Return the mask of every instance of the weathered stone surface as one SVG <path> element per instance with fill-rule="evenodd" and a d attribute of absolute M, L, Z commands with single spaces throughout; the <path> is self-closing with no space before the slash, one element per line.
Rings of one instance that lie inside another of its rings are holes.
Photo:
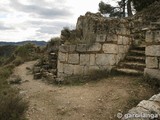
<path fill-rule="evenodd" d="M 112 54 L 96 54 L 96 64 L 99 65 L 112 65 L 116 64 L 116 55 Z"/>
<path fill-rule="evenodd" d="M 68 63 L 74 64 L 78 64 L 79 62 L 79 54 L 69 54 L 68 59 Z"/>
<path fill-rule="evenodd" d="M 115 44 L 105 44 L 104 43 L 103 48 L 104 53 L 111 53 L 116 54 L 118 51 L 118 46 Z"/>
<path fill-rule="evenodd" d="M 160 30 L 155 30 L 153 31 L 147 31 L 146 34 L 146 40 L 145 38 L 146 42 L 150 43 L 155 42 L 160 42 Z"/>
<path fill-rule="evenodd" d="M 156 79 L 160 80 L 160 70 L 158 69 L 153 69 L 145 68 L 144 73 L 145 76 L 148 75 L 152 78 L 156 78 Z"/>
<path fill-rule="evenodd" d="M 64 73 L 58 72 L 57 75 L 58 78 L 63 78 L 68 76 L 68 75 Z"/>
<path fill-rule="evenodd" d="M 84 66 L 76 65 L 74 65 L 74 75 L 83 75 Z"/>
<path fill-rule="evenodd" d="M 69 51 L 69 46 L 67 45 L 61 45 L 59 48 L 60 53 L 61 52 L 64 52 L 65 53 Z"/>
<path fill-rule="evenodd" d="M 85 44 L 78 44 L 76 50 L 78 52 L 86 52 L 87 50 L 87 45 Z"/>
<path fill-rule="evenodd" d="M 60 62 L 64 62 L 67 61 L 68 55 L 68 53 L 64 53 L 60 52 L 58 54 L 58 59 Z"/>
<path fill-rule="evenodd" d="M 98 70 L 99 70 L 99 67 L 97 66 L 89 66 L 89 71 Z"/>
<path fill-rule="evenodd" d="M 126 53 L 126 50 L 124 45 L 118 45 L 118 53 Z"/>
<path fill-rule="evenodd" d="M 159 94 L 152 96 L 149 100 L 151 101 L 160 102 L 160 92 Z"/>
<path fill-rule="evenodd" d="M 125 27 L 121 27 L 119 33 L 117 34 L 128 35 L 130 34 L 130 31 L 124 26 Z M 121 25 L 122 25 L 122 24 L 121 23 Z"/>
<path fill-rule="evenodd" d="M 96 55 L 94 54 L 90 54 L 90 65 L 95 65 L 95 61 Z"/>
<path fill-rule="evenodd" d="M 33 73 L 39 73 L 41 69 L 41 67 L 34 67 L 33 69 Z"/>
<path fill-rule="evenodd" d="M 88 50 L 89 51 L 91 51 L 96 52 L 101 50 L 101 44 L 100 43 L 96 43 L 92 45 L 91 45 Z"/>
<path fill-rule="evenodd" d="M 115 34 L 109 34 L 107 37 L 107 41 L 117 41 L 118 40 L 118 36 Z"/>
<path fill-rule="evenodd" d="M 75 52 L 76 48 L 76 45 L 69 45 L 69 52 Z"/>
<path fill-rule="evenodd" d="M 86 75 L 89 73 L 89 67 L 88 66 L 84 66 L 83 69 L 83 74 Z"/>
<path fill-rule="evenodd" d="M 160 114 L 160 107 L 158 103 L 153 101 L 144 100 L 142 101 L 136 106 L 141 107 L 142 107 L 150 111 L 154 111 L 156 113 Z"/>
<path fill-rule="evenodd" d="M 64 72 L 63 67 L 63 63 L 60 63 L 58 60 L 58 65 L 57 66 L 58 72 L 62 72 L 63 73 Z"/>
<path fill-rule="evenodd" d="M 118 53 L 120 54 L 117 54 L 117 58 L 118 62 L 119 60 L 123 60 L 125 58 L 126 54 L 122 53 Z"/>
<path fill-rule="evenodd" d="M 149 120 L 151 119 L 144 117 L 146 118 L 139 116 L 143 113 L 144 114 L 151 114 L 148 109 L 147 111 L 145 108 L 139 107 L 135 107 L 131 109 L 131 111 L 130 109 L 128 113 L 124 115 L 124 117 L 120 120 Z M 134 115 L 140 115 L 138 116 L 134 117 L 136 116 Z"/>
<path fill-rule="evenodd" d="M 155 30 L 154 33 L 155 37 L 154 35 L 154 41 L 156 42 L 160 42 L 160 30 Z"/>
<path fill-rule="evenodd" d="M 124 44 L 123 43 L 123 36 L 120 36 L 119 34 L 117 43 L 120 45 Z"/>
<path fill-rule="evenodd" d="M 148 42 L 153 42 L 153 33 L 151 31 L 147 31 L 146 34 L 146 36 L 145 41 Z"/>
<path fill-rule="evenodd" d="M 158 68 L 158 61 L 157 57 L 146 57 L 146 67 L 149 68 Z"/>
<path fill-rule="evenodd" d="M 145 54 L 148 56 L 160 56 L 160 45 L 153 45 L 151 46 L 147 46 L 146 49 Z"/>
<path fill-rule="evenodd" d="M 130 43 L 130 38 L 128 37 L 123 36 L 123 45 L 129 45 Z"/>
<path fill-rule="evenodd" d="M 113 67 L 114 66 L 107 65 L 105 66 L 98 66 L 100 70 L 104 70 L 111 71 L 111 70 Z"/>
<path fill-rule="evenodd" d="M 64 64 L 64 73 L 68 75 L 72 75 L 74 72 L 74 65 L 66 64 Z"/>
<path fill-rule="evenodd" d="M 96 40 L 98 42 L 105 42 L 106 38 L 106 34 L 99 34 L 101 35 L 97 35 Z"/>
<path fill-rule="evenodd" d="M 80 65 L 89 65 L 90 60 L 89 62 L 89 56 L 90 58 L 89 54 L 81 54 L 80 57 Z"/>

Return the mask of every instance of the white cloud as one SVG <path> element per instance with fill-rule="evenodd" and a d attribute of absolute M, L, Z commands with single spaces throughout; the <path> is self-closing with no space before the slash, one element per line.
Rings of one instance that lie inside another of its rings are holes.
<path fill-rule="evenodd" d="M 98 3 L 102 0 L 95 0 L 91 1 L 85 0 L 36 0 L 0 0 L 0 41 L 18 41 L 29 40 L 48 40 L 52 37 L 55 36 L 59 36 L 60 34 L 61 29 L 62 29 L 67 26 L 73 28 L 75 27 L 77 19 L 80 15 L 84 15 L 87 11 L 96 12 L 98 12 Z"/>

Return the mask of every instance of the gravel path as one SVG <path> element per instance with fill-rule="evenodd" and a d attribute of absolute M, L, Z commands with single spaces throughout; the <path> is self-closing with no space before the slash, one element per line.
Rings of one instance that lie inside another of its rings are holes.
<path fill-rule="evenodd" d="M 22 80 L 27 81 L 15 86 L 20 89 L 20 92 L 27 101 L 29 101 L 29 108 L 25 116 L 30 120 L 119 120 L 115 117 L 118 112 L 124 112 L 124 110 L 127 110 L 133 106 L 132 103 L 145 99 L 147 99 L 155 93 L 147 84 L 142 84 L 138 82 L 139 78 L 135 77 L 123 76 L 116 76 L 101 80 L 98 82 L 89 82 L 84 85 L 74 86 L 61 86 L 51 85 L 47 84 L 40 80 L 33 80 L 33 75 L 25 68 L 27 67 L 32 68 L 36 61 L 30 61 L 32 62 L 27 62 L 15 68 L 14 74 L 21 76 Z"/>

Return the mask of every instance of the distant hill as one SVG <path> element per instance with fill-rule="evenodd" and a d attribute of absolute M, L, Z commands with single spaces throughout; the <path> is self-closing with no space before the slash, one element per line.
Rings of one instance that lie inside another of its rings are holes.
<path fill-rule="evenodd" d="M 26 44 L 27 43 L 32 43 L 38 46 L 46 46 L 47 44 L 47 42 L 43 41 L 24 41 L 20 42 L 0 42 L 0 46 L 11 45 L 17 45 L 17 46 Z"/>

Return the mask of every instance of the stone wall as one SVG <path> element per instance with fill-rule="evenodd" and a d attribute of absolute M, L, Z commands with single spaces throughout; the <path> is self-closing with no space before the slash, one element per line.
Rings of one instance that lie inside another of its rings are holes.
<path fill-rule="evenodd" d="M 146 32 L 146 46 L 147 44 L 145 52 L 146 56 L 146 67 L 144 73 L 146 77 L 147 75 L 151 77 L 152 78 L 160 79 L 160 29 L 156 28 L 152 29 L 151 29 Z"/>
<path fill-rule="evenodd" d="M 57 72 L 58 70 L 57 76 L 60 77 L 64 77 L 74 75 L 86 75 L 90 72 L 88 71 L 97 70 L 101 70 L 106 69 L 104 70 L 109 70 L 118 64 L 120 60 L 124 59 L 124 58 L 130 47 L 131 43 L 131 38 L 128 34 L 124 35 L 120 35 L 114 34 L 111 36 L 105 36 L 107 35 L 105 34 L 100 34 L 96 36 L 96 42 L 90 45 L 85 44 L 69 45 L 62 45 L 59 47 L 58 58 L 58 63 Z M 109 38 L 110 37 L 110 40 L 106 38 L 108 37 Z"/>

